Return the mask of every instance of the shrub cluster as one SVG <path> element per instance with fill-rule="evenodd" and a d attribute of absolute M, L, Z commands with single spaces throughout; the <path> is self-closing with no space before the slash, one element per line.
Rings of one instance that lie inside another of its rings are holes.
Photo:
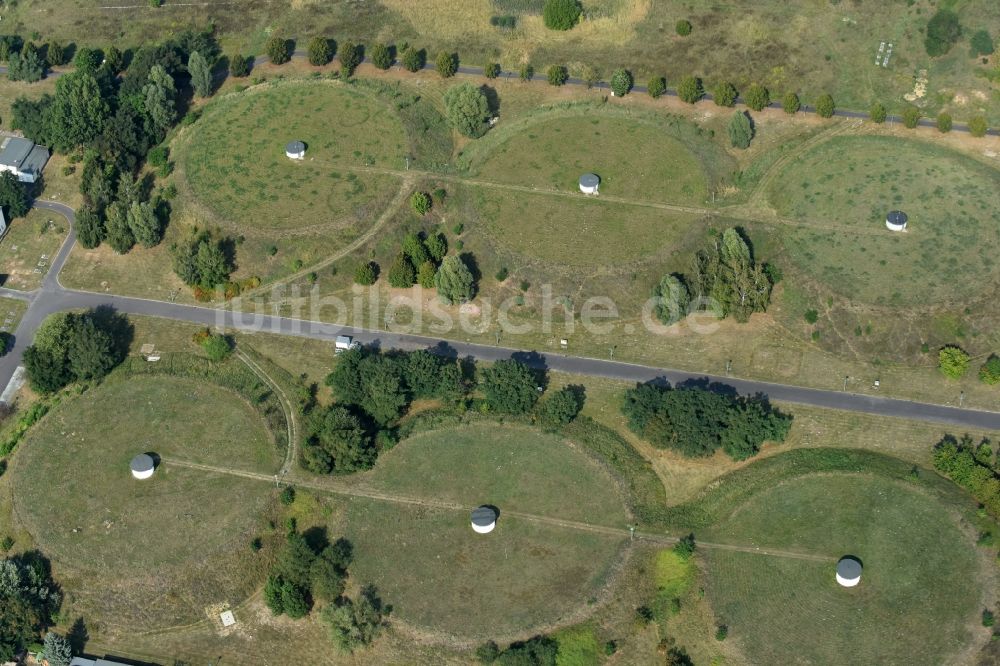
<path fill-rule="evenodd" d="M 744 398 L 718 392 L 713 388 L 667 388 L 650 384 L 640 384 L 626 392 L 621 412 L 628 418 L 628 428 L 657 447 L 674 449 L 686 456 L 697 457 L 712 455 L 720 446 L 733 460 L 743 460 L 755 455 L 765 441 L 783 442 L 790 428 L 793 417 L 778 412 L 764 397 Z"/>
<path fill-rule="evenodd" d="M 24 361 L 27 377 L 32 389 L 40 393 L 53 393 L 72 382 L 100 379 L 125 358 L 131 334 L 131 326 L 125 318 L 109 309 L 99 309 L 80 313 L 65 312 L 52 315 L 38 329 L 33 344 L 25 350 Z"/>
<path fill-rule="evenodd" d="M 934 448 L 933 457 L 933 464 L 936 469 L 957 484 L 965 489 L 995 517 L 1000 517 L 1000 480 L 991 465 L 993 453 L 989 440 L 984 440 L 976 445 L 968 434 L 959 439 L 947 434 Z"/>

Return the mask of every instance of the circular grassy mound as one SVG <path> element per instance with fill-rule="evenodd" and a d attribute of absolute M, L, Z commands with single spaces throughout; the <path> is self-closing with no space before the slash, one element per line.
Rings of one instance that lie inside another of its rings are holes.
<path fill-rule="evenodd" d="M 413 436 L 382 457 L 368 480 L 373 489 L 433 502 L 434 506 L 355 499 L 349 504 L 347 535 L 356 548 L 351 575 L 377 586 L 385 599 L 392 601 L 395 616 L 420 628 L 468 639 L 494 638 L 565 619 L 599 593 L 623 540 L 620 536 L 574 527 L 558 521 L 573 521 L 624 528 L 629 520 L 613 480 L 601 467 L 560 438 L 531 429 L 491 423 L 437 431 Z M 482 503 L 495 505 L 501 513 L 494 531 L 485 536 L 471 530 L 469 511 Z"/>
<path fill-rule="evenodd" d="M 156 376 L 111 381 L 59 406 L 31 431 L 19 449 L 11 472 L 17 517 L 32 535 L 40 549 L 60 565 L 80 572 L 81 584 L 73 593 L 93 597 L 96 611 L 113 622 L 157 626 L 202 613 L 202 603 L 212 603 L 252 591 L 253 573 L 239 558 L 250 553 L 248 538 L 270 496 L 268 485 L 258 481 L 171 464 L 171 459 L 272 474 L 281 466 L 281 456 L 258 414 L 235 394 L 216 386 L 172 377 Z M 137 453 L 152 452 L 163 458 L 151 480 L 138 481 L 132 478 L 128 463 Z"/>
<path fill-rule="evenodd" d="M 780 214 L 811 226 L 781 228 L 784 244 L 798 268 L 820 280 L 832 290 L 850 298 L 881 305 L 923 305 L 940 302 L 959 302 L 980 295 L 997 281 L 1000 266 L 992 259 L 1000 223 L 1000 173 L 974 160 L 939 146 L 892 137 L 844 136 L 831 139 L 788 165 L 768 195 Z M 895 234 L 885 227 L 886 213 L 898 209 L 909 215 L 909 231 Z"/>
<path fill-rule="evenodd" d="M 829 556 L 827 561 L 707 549 L 711 598 L 719 623 L 727 624 L 751 663 L 811 663 L 945 664 L 972 639 L 969 628 L 978 611 L 980 585 L 976 557 L 971 539 L 957 527 L 946 504 L 904 483 L 874 476 L 838 474 L 795 478 L 755 495 L 723 523 L 703 533 L 705 540 Z M 862 560 L 864 567 L 860 585 L 847 590 L 835 582 L 836 561 L 846 554 Z"/>
<path fill-rule="evenodd" d="M 493 149 L 476 169 L 478 177 L 485 180 L 569 192 L 579 192 L 578 179 L 584 173 L 592 172 L 600 176 L 600 195 L 639 200 L 680 204 L 702 204 L 708 193 L 706 170 L 699 157 L 681 141 L 669 135 L 663 127 L 631 118 L 595 113 L 584 116 L 557 117 L 528 125 Z"/>
<path fill-rule="evenodd" d="M 409 149 L 406 136 L 396 115 L 380 100 L 355 88 L 329 82 L 288 82 L 225 96 L 208 106 L 200 119 L 174 144 L 178 163 L 182 166 L 185 186 L 197 201 L 220 220 L 249 230 L 282 231 L 327 224 L 346 224 L 375 217 L 380 203 L 400 186 L 395 176 L 351 170 L 355 167 L 403 168 L 403 160 Z M 306 143 L 305 160 L 295 161 L 285 156 L 285 145 L 294 139 Z"/>

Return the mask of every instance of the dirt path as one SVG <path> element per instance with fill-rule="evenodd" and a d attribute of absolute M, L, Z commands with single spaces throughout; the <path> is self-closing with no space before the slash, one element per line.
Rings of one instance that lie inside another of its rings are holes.
<path fill-rule="evenodd" d="M 771 165 L 757 184 L 744 207 L 753 210 L 762 211 L 773 210 L 767 200 L 767 193 L 770 186 L 787 165 L 805 153 L 837 136 L 850 128 L 859 127 L 860 121 L 838 121 L 809 139 L 796 146 L 790 151 L 782 156 Z"/>
<path fill-rule="evenodd" d="M 242 351 L 237 348 L 236 355 L 242 362 L 274 391 L 278 397 L 286 416 L 288 443 L 284 462 L 279 472 L 280 477 L 286 475 L 292 468 L 293 463 L 297 459 L 298 427 L 295 416 L 295 410 L 291 401 L 282 389 L 266 372 L 263 368 Z"/>
<path fill-rule="evenodd" d="M 409 195 L 419 173 L 402 171 L 385 170 L 385 172 L 400 176 L 402 180 L 398 191 L 372 226 L 350 243 L 326 258 L 303 269 L 255 289 L 246 291 L 241 294 L 244 299 L 271 290 L 274 286 L 291 282 L 301 279 L 312 273 L 324 268 L 353 252 L 367 242 L 386 225 L 389 220 L 404 203 Z M 350 167 L 357 171 L 368 171 L 368 168 L 358 167 Z"/>
<path fill-rule="evenodd" d="M 451 502 L 393 494 L 367 488 L 350 486 L 332 480 L 320 481 L 296 478 L 294 485 L 326 493 L 349 497 L 358 497 L 391 503 L 450 511 L 467 512 L 470 507 Z M 511 510 L 503 510 L 502 515 L 540 524 L 600 534 L 618 538 L 630 537 L 629 529 L 566 520 Z M 698 541 L 698 546 L 704 548 L 828 563 L 834 563 L 836 558 L 815 554 L 743 545 Z M 164 463 L 212 473 L 225 474 L 270 483 L 278 483 L 277 476 L 185 461 L 173 458 L 163 458 Z M 668 535 L 636 531 L 632 539 L 671 546 L 680 539 Z"/>

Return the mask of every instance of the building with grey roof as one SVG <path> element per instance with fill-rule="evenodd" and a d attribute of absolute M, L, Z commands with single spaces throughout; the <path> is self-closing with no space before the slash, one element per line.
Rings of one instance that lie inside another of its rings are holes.
<path fill-rule="evenodd" d="M 49 149 L 35 144 L 32 140 L 16 137 L 5 137 L 0 144 L 0 172 L 12 172 L 21 182 L 35 183 L 42 172 L 50 157 Z"/>

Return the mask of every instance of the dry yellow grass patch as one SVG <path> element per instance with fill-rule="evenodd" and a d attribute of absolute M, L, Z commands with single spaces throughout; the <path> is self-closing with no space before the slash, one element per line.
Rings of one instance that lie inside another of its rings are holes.
<path fill-rule="evenodd" d="M 506 33 L 499 33 L 490 23 L 490 18 L 500 13 L 489 0 L 466 0 L 458 4 L 450 0 L 426 0 L 418 3 L 411 0 L 382 0 L 384 4 L 409 22 L 417 32 L 435 35 L 442 39 L 477 39 L 484 43 L 495 41 L 499 35 L 503 39 L 502 52 L 504 61 L 518 62 L 531 53 L 538 44 L 590 43 L 596 46 L 619 45 L 635 38 L 635 26 L 647 16 L 652 6 L 652 0 L 620 0 L 610 3 L 606 1 L 584 3 L 585 16 L 589 13 L 596 14 L 596 18 L 583 20 L 574 29 L 564 32 L 548 30 L 539 15 L 518 16 L 518 28 Z M 308 2 L 312 0 L 295 0 L 299 2 Z"/>

